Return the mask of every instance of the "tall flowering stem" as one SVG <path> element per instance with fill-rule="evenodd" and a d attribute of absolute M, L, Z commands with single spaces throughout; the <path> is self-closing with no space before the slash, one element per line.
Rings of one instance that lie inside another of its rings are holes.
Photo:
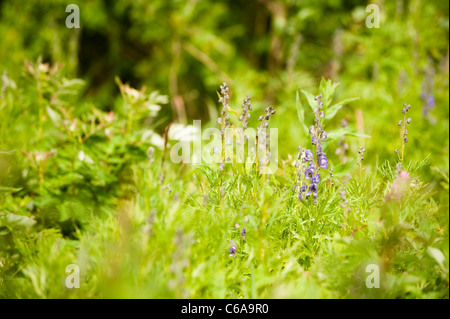
<path fill-rule="evenodd" d="M 399 150 L 395 148 L 395 152 L 398 156 L 399 160 L 403 163 L 404 157 L 404 151 L 405 145 L 408 141 L 408 130 L 406 129 L 406 125 L 411 123 L 411 118 L 406 119 L 406 115 L 409 110 L 410 110 L 411 106 L 412 105 L 410 105 L 406 103 L 403 104 L 404 108 L 402 110 L 403 115 L 404 113 L 404 118 L 398 122 L 398 126 L 402 127 L 400 132 L 402 141 L 402 147 L 401 156 L 400 158 Z"/>
<path fill-rule="evenodd" d="M 218 94 L 219 98 L 219 102 L 222 103 L 222 109 L 219 117 L 216 122 L 217 124 L 221 126 L 222 153 L 221 157 L 221 161 L 219 169 L 221 171 L 223 170 L 225 161 L 225 129 L 231 126 L 229 121 L 230 119 L 229 115 L 227 111 L 229 107 L 229 100 L 230 98 L 229 93 L 229 89 L 225 81 L 220 87 L 221 92 Z"/>
<path fill-rule="evenodd" d="M 243 156 L 244 156 L 243 160 L 244 166 L 244 172 L 245 170 L 246 165 L 245 146 L 245 142 L 249 139 L 248 135 L 244 135 L 244 133 L 247 128 L 248 124 L 248 120 L 251 116 L 250 111 L 252 111 L 251 98 L 248 94 L 247 97 L 243 102 L 242 106 L 243 112 L 241 116 L 239 116 L 239 121 L 243 122 L 242 123 L 242 132 L 241 137 L 243 138 L 241 147 Z"/>
<path fill-rule="evenodd" d="M 319 169 L 328 169 L 328 161 L 326 156 L 323 152 L 321 142 L 327 141 L 327 132 L 324 131 L 322 126 L 321 121 L 325 116 L 323 109 L 322 93 L 314 98 L 318 102 L 318 106 L 313 109 L 313 113 L 315 116 L 315 125 L 311 125 L 309 129 L 309 133 L 311 136 L 311 143 L 315 148 L 315 159 L 313 152 L 309 150 L 300 149 L 301 155 L 299 153 L 299 159 L 301 158 L 302 162 L 309 162 L 308 167 L 300 167 L 299 173 L 304 173 L 304 180 L 311 180 L 307 192 L 306 189 L 306 182 L 301 181 L 298 199 L 303 200 L 305 196 L 307 198 L 311 195 L 313 195 L 315 205 L 317 203 L 318 183 L 320 182 Z"/>
<path fill-rule="evenodd" d="M 255 162 L 257 166 L 258 174 L 259 176 L 259 171 L 264 165 L 263 160 L 259 161 L 259 156 L 260 148 L 259 150 L 260 145 L 265 147 L 266 152 L 269 147 L 269 138 L 268 129 L 270 117 L 276 113 L 276 109 L 275 111 L 272 105 L 265 109 L 265 115 L 261 115 L 258 119 L 261 123 L 261 124 L 257 126 L 256 139 L 256 153 Z"/>

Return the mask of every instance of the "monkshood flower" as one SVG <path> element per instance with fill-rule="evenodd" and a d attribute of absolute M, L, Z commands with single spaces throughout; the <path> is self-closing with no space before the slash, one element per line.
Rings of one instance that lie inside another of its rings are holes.
<path fill-rule="evenodd" d="M 305 172 L 305 177 L 306 179 L 310 179 L 314 174 L 315 168 L 314 164 L 311 162 L 310 161 L 308 169 Z"/>
<path fill-rule="evenodd" d="M 310 162 L 313 160 L 313 152 L 310 150 L 306 150 L 305 153 L 304 160 Z"/>
<path fill-rule="evenodd" d="M 323 108 L 322 93 L 314 97 L 318 104 L 313 110 L 315 125 L 311 125 L 308 130 L 311 137 L 311 143 L 315 148 L 315 160 L 313 151 L 307 150 L 302 153 L 302 162 L 309 162 L 308 168 L 305 167 L 304 174 L 304 178 L 307 180 L 311 180 L 309 186 L 300 182 L 301 187 L 298 197 L 302 201 L 305 197 L 307 198 L 312 194 L 314 198 L 314 203 L 317 203 L 318 185 L 320 181 L 319 170 L 322 169 L 328 169 L 329 163 L 326 154 L 324 154 L 321 142 L 324 142 L 328 140 L 328 136 L 327 132 L 323 130 L 321 120 L 325 118 L 325 114 Z"/>
<path fill-rule="evenodd" d="M 313 201 L 315 205 L 317 203 L 318 185 L 319 181 L 320 183 L 320 178 L 318 174 L 317 174 L 313 176 L 311 180 L 311 184 L 308 189 L 308 191 L 306 194 L 307 199 L 312 193 L 313 196 Z"/>
<path fill-rule="evenodd" d="M 234 257 L 236 254 L 236 244 L 232 239 L 230 242 L 231 247 L 229 249 L 229 255 L 230 257 Z"/>
<path fill-rule="evenodd" d="M 244 227 L 242 227 L 241 234 L 242 240 L 245 241 L 246 241 L 246 228 Z"/>
<path fill-rule="evenodd" d="M 305 195 L 306 189 L 305 185 L 302 185 L 299 193 L 298 197 L 302 202 Z"/>
<path fill-rule="evenodd" d="M 311 144 L 313 145 L 317 145 L 317 136 L 315 135 L 314 134 L 311 138 Z"/>
<path fill-rule="evenodd" d="M 316 156 L 319 156 L 323 154 L 322 147 L 320 144 L 317 146 L 316 152 Z"/>
<path fill-rule="evenodd" d="M 313 184 L 318 184 L 320 182 L 320 178 L 318 174 L 316 174 L 316 175 L 312 177 L 311 182 Z"/>
<path fill-rule="evenodd" d="M 308 197 L 312 194 L 314 198 L 314 202 L 316 202 L 317 198 L 318 190 L 317 185 L 316 183 L 312 183 L 309 187 L 307 194 L 306 192 L 306 197 Z"/>
<path fill-rule="evenodd" d="M 319 168 L 324 169 L 328 169 L 328 161 L 326 155 L 322 153 L 322 154 L 318 156 L 318 162 Z"/>

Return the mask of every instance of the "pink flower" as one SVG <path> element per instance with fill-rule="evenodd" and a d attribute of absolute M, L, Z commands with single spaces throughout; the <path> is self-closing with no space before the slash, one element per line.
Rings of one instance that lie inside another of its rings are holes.
<path fill-rule="evenodd" d="M 410 177 L 407 171 L 401 171 L 397 176 L 391 186 L 391 190 L 390 192 L 386 197 L 387 200 L 395 200 L 400 201 L 404 194 L 407 190 L 409 186 Z"/>

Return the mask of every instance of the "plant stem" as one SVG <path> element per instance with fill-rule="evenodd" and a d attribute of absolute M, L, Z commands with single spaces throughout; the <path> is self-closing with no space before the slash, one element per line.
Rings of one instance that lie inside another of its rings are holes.
<path fill-rule="evenodd" d="M 404 118 L 404 119 L 402 123 L 402 151 L 401 162 L 403 162 L 404 156 L 404 151 L 405 143 L 404 134 L 406 127 L 406 113 L 405 111 Z"/>

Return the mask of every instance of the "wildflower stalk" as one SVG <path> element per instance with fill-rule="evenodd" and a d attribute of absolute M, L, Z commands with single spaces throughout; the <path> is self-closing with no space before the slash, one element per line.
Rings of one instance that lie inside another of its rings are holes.
<path fill-rule="evenodd" d="M 318 185 L 320 181 L 319 169 L 328 169 L 328 160 L 322 149 L 321 142 L 327 141 L 327 132 L 323 130 L 320 120 L 326 116 L 322 110 L 323 108 L 322 94 L 318 94 L 315 98 L 318 102 L 318 106 L 313 109 L 315 125 L 311 125 L 309 129 L 309 133 L 311 136 L 311 144 L 315 146 L 315 154 L 316 158 L 314 158 L 314 153 L 310 150 L 304 151 L 304 157 L 301 161 L 309 162 L 309 166 L 305 171 L 305 179 L 310 179 L 310 183 L 307 193 L 306 190 L 306 185 L 301 185 L 300 192 L 298 198 L 302 201 L 305 195 L 307 199 L 311 195 L 313 195 L 315 204 L 317 203 Z"/>
<path fill-rule="evenodd" d="M 246 137 L 243 132 L 247 129 L 248 121 L 249 117 L 250 119 L 250 112 L 252 108 L 250 100 L 251 99 L 249 95 L 247 95 L 247 97 L 243 102 L 242 106 L 243 110 L 243 112 L 241 116 L 239 116 L 239 121 L 242 121 L 242 134 L 240 134 L 240 138 L 242 138 L 242 142 L 241 140 L 242 145 L 241 147 L 242 153 L 244 157 L 243 161 L 244 165 L 244 170 L 245 172 L 246 164 L 245 147 Z"/>
<path fill-rule="evenodd" d="M 366 151 L 364 147 L 360 147 L 358 151 L 359 155 L 359 161 L 358 159 L 357 164 L 359 164 L 359 170 L 360 178 L 362 175 L 362 171 L 363 171 L 366 169 L 362 167 L 362 163 L 364 160 L 365 159 L 364 156 L 365 151 Z"/>
<path fill-rule="evenodd" d="M 317 143 L 315 145 L 315 154 L 317 154 L 317 151 L 320 144 L 320 135 L 322 132 L 320 120 L 324 117 L 324 115 L 323 111 L 321 111 L 322 107 L 323 107 L 322 94 L 320 94 L 314 98 L 318 101 L 318 107 L 315 113 L 315 123 L 316 121 L 315 134 Z M 315 166 L 314 171 L 314 175 L 316 175 L 319 168 L 319 158 L 320 157 L 316 156 Z"/>
<path fill-rule="evenodd" d="M 404 159 L 404 154 L 405 142 L 403 138 L 402 141 L 402 152 L 400 160 L 402 163 Z M 402 122 L 402 127 L 401 134 L 403 134 L 405 130 L 406 115 L 406 111 L 404 114 L 404 118 Z"/>
<path fill-rule="evenodd" d="M 319 141 L 319 122 L 321 121 L 317 121 L 316 124 L 316 134 L 315 134 L 317 141 Z M 314 171 L 314 175 L 318 174 L 317 173 L 318 167 L 318 156 L 316 156 L 315 166 Z M 315 146 L 315 154 L 317 154 L 317 150 L 318 148 L 319 142 L 317 142 Z"/>
<path fill-rule="evenodd" d="M 269 147 L 269 136 L 267 132 L 270 116 L 276 113 L 276 110 L 273 109 L 273 104 L 265 109 L 266 114 L 265 115 L 261 115 L 258 119 L 261 123 L 257 128 L 256 137 L 256 156 L 255 160 L 257 165 L 257 176 L 259 176 L 259 172 L 264 164 L 264 163 L 261 159 L 261 163 L 259 160 L 259 148 L 260 142 L 265 142 L 265 149 L 267 150 Z M 264 131 L 264 135 L 262 136 L 261 135 Z M 262 137 L 262 138 L 260 141 L 260 137 Z"/>
<path fill-rule="evenodd" d="M 219 102 L 222 103 L 222 107 L 221 116 L 217 119 L 216 123 L 220 125 L 221 129 L 221 140 L 222 144 L 221 161 L 219 170 L 222 171 L 224 167 L 225 159 L 226 156 L 225 151 L 225 141 L 226 143 L 225 128 L 230 127 L 229 116 L 227 112 L 229 105 L 228 103 L 230 98 L 229 95 L 229 89 L 226 83 L 223 83 L 220 87 L 221 93 L 217 92 L 219 98 Z"/>
<path fill-rule="evenodd" d="M 404 113 L 404 118 L 398 122 L 398 126 L 402 127 L 401 128 L 400 135 L 401 133 L 402 144 L 401 157 L 398 150 L 399 149 L 395 149 L 395 153 L 396 153 L 401 163 L 403 163 L 404 159 L 404 153 L 405 145 L 408 141 L 407 134 L 408 136 L 408 132 L 406 128 L 406 124 L 410 124 L 411 122 L 411 118 L 406 119 L 406 114 L 412 106 L 404 102 L 403 106 L 405 107 L 402 110 L 403 115 Z"/>

